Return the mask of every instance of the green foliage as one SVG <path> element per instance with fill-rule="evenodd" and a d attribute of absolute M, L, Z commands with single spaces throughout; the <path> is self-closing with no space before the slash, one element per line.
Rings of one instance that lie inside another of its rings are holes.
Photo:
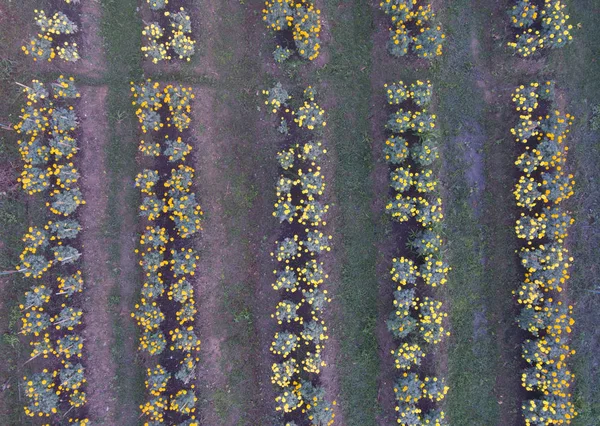
<path fill-rule="evenodd" d="M 150 195 L 154 194 L 154 187 L 159 179 L 158 171 L 145 169 L 136 176 L 135 182 L 135 186 L 140 189 L 141 192 L 146 193 Z"/>
<path fill-rule="evenodd" d="M 67 189 L 62 191 L 56 190 L 51 193 L 52 201 L 49 203 L 50 209 L 54 214 L 68 216 L 73 213 L 82 204 L 86 204 L 80 191 L 77 187 L 72 189 Z"/>
<path fill-rule="evenodd" d="M 270 348 L 271 352 L 284 358 L 284 359 L 288 358 L 293 351 L 298 347 L 300 338 L 298 336 L 290 332 L 277 332 L 274 337 L 273 341 Z"/>
<path fill-rule="evenodd" d="M 386 161 L 391 164 L 396 165 L 402 164 L 409 156 L 408 142 L 404 138 L 400 136 L 391 136 L 386 140 L 384 148 L 384 153 Z"/>
<path fill-rule="evenodd" d="M 275 273 L 277 277 L 275 283 L 273 283 L 273 289 L 277 291 L 285 289 L 287 291 L 296 291 L 298 283 L 298 279 L 296 274 L 293 269 L 288 266 L 286 266 L 284 270 Z"/>
<path fill-rule="evenodd" d="M 53 222 L 52 221 L 48 223 L 48 228 L 55 238 L 60 240 L 65 239 L 73 239 L 78 235 L 82 228 L 78 221 L 73 219 L 68 219 L 64 220 L 60 220 Z"/>
<path fill-rule="evenodd" d="M 396 350 L 392 350 L 392 355 L 394 362 L 396 368 L 402 370 L 409 370 L 412 368 L 418 367 L 425 355 L 421 348 L 418 344 L 410 344 L 405 342 L 399 346 Z"/>
<path fill-rule="evenodd" d="M 512 7 L 512 8 L 509 12 L 510 17 L 511 25 L 516 28 L 527 28 L 532 26 L 536 19 L 538 14 L 538 9 L 536 5 L 531 3 L 529 0 L 518 0 Z"/>
<path fill-rule="evenodd" d="M 81 324 L 81 320 L 83 313 L 81 310 L 71 307 L 64 307 L 57 316 L 55 316 L 52 320 L 53 325 L 56 329 L 63 328 L 70 330 L 74 327 Z"/>
<path fill-rule="evenodd" d="M 440 252 L 442 244 L 442 240 L 441 236 L 434 231 L 430 229 L 425 229 L 419 231 L 413 236 L 409 242 L 410 247 L 417 252 L 420 257 L 424 257 L 430 255 L 436 255 Z"/>
<path fill-rule="evenodd" d="M 269 90 L 264 90 L 263 93 L 267 98 L 265 101 L 265 105 L 266 105 L 270 108 L 272 113 L 277 113 L 282 106 L 287 106 L 288 101 L 291 97 L 286 89 L 285 90 L 280 82 L 277 82 L 276 85 Z"/>
<path fill-rule="evenodd" d="M 433 91 L 432 90 L 433 86 L 429 80 L 425 81 L 417 80 L 410 84 L 410 96 L 415 105 L 420 107 L 425 108 L 431 103 Z"/>
<path fill-rule="evenodd" d="M 273 57 L 276 63 L 282 63 L 284 62 L 291 57 L 292 53 L 293 53 L 291 49 L 280 47 L 282 46 L 277 46 L 277 47 L 273 52 Z"/>
<path fill-rule="evenodd" d="M 179 137 L 175 140 L 166 139 L 165 142 L 166 147 L 163 152 L 170 162 L 185 161 L 186 156 L 191 152 L 192 146 L 182 141 L 181 137 Z"/>
<path fill-rule="evenodd" d="M 155 10 L 160 10 L 164 8 L 168 2 L 168 0 L 146 0 L 152 10 L 157 11 Z"/>
<path fill-rule="evenodd" d="M 439 150 L 437 142 L 434 138 L 426 137 L 419 142 L 415 144 L 411 147 L 410 154 L 412 159 L 422 167 L 427 167 L 432 165 L 439 157 Z"/>
<path fill-rule="evenodd" d="M 59 402 L 59 398 L 54 389 L 54 379 L 55 373 L 51 373 L 45 370 L 41 373 L 35 374 L 29 378 L 24 378 L 24 385 L 25 395 L 29 403 L 25 408 L 26 415 L 32 417 L 47 417 L 57 412 Z"/>

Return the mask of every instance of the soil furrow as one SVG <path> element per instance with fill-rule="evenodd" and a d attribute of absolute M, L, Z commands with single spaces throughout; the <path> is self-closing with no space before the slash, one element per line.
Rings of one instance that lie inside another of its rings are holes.
<path fill-rule="evenodd" d="M 102 227 L 105 220 L 108 200 L 104 152 L 108 139 L 108 126 L 106 114 L 106 105 L 107 87 L 81 87 L 81 101 L 79 105 L 81 122 L 82 136 L 80 143 L 82 153 L 81 157 L 82 189 L 87 204 L 82 208 L 81 218 L 83 230 L 82 235 L 84 258 L 85 301 L 84 308 L 86 326 L 83 333 L 86 341 L 87 361 L 86 370 L 88 398 L 90 417 L 94 423 L 109 424 L 116 422 L 115 394 L 114 389 L 115 367 L 110 349 L 111 345 L 112 328 L 110 312 L 106 309 L 111 291 L 115 283 L 114 277 L 110 270 L 107 242 Z"/>

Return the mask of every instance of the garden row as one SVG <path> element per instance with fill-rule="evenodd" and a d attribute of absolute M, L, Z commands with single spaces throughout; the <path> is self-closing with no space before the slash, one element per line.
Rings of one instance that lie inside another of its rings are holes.
<path fill-rule="evenodd" d="M 294 109 L 288 104 L 291 97 L 280 83 L 265 93 L 267 97 L 266 103 L 271 110 L 280 117 L 279 131 L 287 136 L 283 149 L 277 155 L 281 173 L 277 185 L 277 200 L 273 214 L 282 225 L 282 237 L 276 244 L 276 249 L 272 254 L 278 263 L 275 273 L 276 279 L 272 286 L 279 293 L 281 298 L 272 317 L 276 319 L 280 328 L 275 335 L 270 349 L 276 359 L 272 366 L 271 382 L 277 386 L 276 410 L 282 412 L 285 425 L 329 425 L 333 423 L 334 414 L 332 405 L 326 401 L 324 389 L 320 386 L 319 375 L 325 364 L 322 358 L 325 343 L 328 338 L 323 312 L 331 300 L 323 286 L 328 278 L 320 255 L 330 250 L 329 243 L 330 237 L 324 234 L 325 216 L 329 208 L 321 199 L 325 189 L 325 180 L 321 170 L 320 162 L 326 151 L 317 139 L 320 131 L 326 124 L 323 111 L 315 101 L 315 91 L 310 87 L 304 91 L 303 102 Z"/>
<path fill-rule="evenodd" d="M 62 60 L 68 62 L 75 62 L 79 60 L 80 56 L 77 43 L 75 41 L 75 34 L 79 32 L 79 27 L 76 22 L 79 18 L 80 12 L 79 6 L 75 0 L 63 0 L 69 6 L 64 6 L 66 13 L 62 11 L 56 11 L 49 16 L 44 10 L 35 10 L 35 23 L 39 28 L 39 32 L 30 39 L 28 43 L 22 46 L 22 50 L 26 55 L 30 55 L 34 61 L 46 61 L 50 62 L 57 57 Z"/>
<path fill-rule="evenodd" d="M 447 425 L 444 412 L 437 407 L 437 403 L 444 399 L 448 391 L 444 378 L 433 376 L 433 358 L 440 341 L 449 334 L 443 325 L 446 314 L 441 301 L 435 299 L 433 290 L 447 283 L 447 276 L 450 269 L 444 258 L 443 241 L 441 236 L 443 216 L 441 199 L 438 194 L 437 162 L 438 156 L 435 121 L 436 116 L 428 112 L 432 95 L 432 84 L 418 80 L 409 85 L 399 82 L 385 86 L 388 103 L 394 110 L 385 127 L 390 134 L 385 143 L 384 152 L 386 161 L 390 169 L 390 184 L 393 194 L 392 198 L 386 205 L 386 211 L 395 222 L 404 224 L 402 228 L 411 230 L 408 241 L 399 241 L 399 248 L 409 247 L 405 256 L 392 259 L 391 277 L 395 286 L 393 311 L 386 325 L 398 343 L 392 353 L 399 375 L 394 386 L 398 424 L 413 425 Z"/>
<path fill-rule="evenodd" d="M 144 55 L 155 63 L 177 59 L 183 59 L 189 61 L 195 50 L 195 41 L 192 36 L 192 27 L 190 15 L 183 7 L 170 5 L 168 0 L 146 0 L 153 21 L 145 24 L 142 34 L 144 43 L 141 49 Z M 34 61 L 51 61 L 57 57 L 65 62 L 77 62 L 80 58 L 80 52 L 74 38 L 79 31 L 78 21 L 80 12 L 79 1 L 64 0 L 64 11 L 58 10 L 51 14 L 47 14 L 44 10 L 35 10 L 35 22 L 40 31 L 28 41 L 22 48 L 24 53 L 31 56 Z M 182 3 L 180 0 L 174 3 Z"/>
<path fill-rule="evenodd" d="M 566 139 L 573 117 L 558 110 L 555 101 L 555 84 L 549 81 L 541 84 L 537 82 L 518 87 L 512 97 L 519 120 L 512 132 L 522 151 L 515 163 L 521 173 L 514 192 L 517 207 L 522 211 L 515 227 L 517 236 L 523 243 L 519 253 L 524 281 L 515 293 L 521 312 L 517 319 L 518 326 L 527 333 L 527 337 L 522 346 L 522 356 L 526 363 L 522 376 L 522 384 L 531 397 L 522 406 L 526 424 L 538 426 L 560 424 L 570 424 L 576 414 L 569 389 L 574 377 L 568 366 L 569 358 L 574 352 L 569 346 L 569 337 L 574 321 L 564 290 L 568 283 L 570 267 L 573 259 L 569 257 L 565 242 L 573 219 L 563 203 L 573 195 L 574 177 L 566 172 L 567 151 Z"/>
<path fill-rule="evenodd" d="M 323 287 L 328 277 L 324 268 L 323 255 L 330 250 L 329 241 L 331 237 L 324 234 L 329 206 L 322 200 L 325 189 L 325 180 L 320 166 L 327 151 L 319 140 L 326 123 L 323 109 L 315 102 L 316 92 L 311 86 L 305 89 L 300 102 L 292 102 L 292 96 L 279 83 L 265 92 L 267 108 L 280 119 L 278 130 L 286 137 L 281 150 L 277 155 L 280 173 L 276 188 L 277 200 L 273 214 L 281 224 L 281 236 L 272 255 L 278 263 L 274 273 L 276 278 L 271 287 L 281 295 L 273 316 L 279 326 L 270 348 L 274 356 L 271 380 L 276 387 L 276 410 L 280 415 L 280 424 L 287 426 L 300 425 L 331 425 L 335 416 L 332 403 L 327 401 L 325 389 L 321 385 L 320 375 L 326 364 L 322 358 L 328 330 L 323 317 L 327 305 L 331 300 Z M 310 0 L 266 0 L 263 18 L 268 28 L 276 33 L 277 46 L 272 56 L 277 64 L 297 54 L 301 59 L 312 61 L 318 57 L 320 50 L 321 13 Z"/>
<path fill-rule="evenodd" d="M 431 6 L 426 1 L 416 0 L 385 0 L 380 3 L 380 7 L 390 18 L 391 24 L 388 51 L 392 56 L 401 57 L 410 53 L 420 58 L 431 60 L 442 54 L 442 48 L 445 38 L 440 25 L 437 22 Z"/>
<path fill-rule="evenodd" d="M 195 51 L 195 41 L 192 36 L 192 25 L 190 15 L 181 4 L 184 3 L 180 0 L 171 0 L 171 5 L 168 0 L 146 0 L 152 19 L 151 23 L 146 23 L 142 32 L 144 39 L 144 43 L 141 49 L 145 56 L 152 59 L 155 64 L 161 61 L 169 61 L 172 59 L 181 59 L 189 62 Z"/>
<path fill-rule="evenodd" d="M 320 11 L 315 6 L 312 0 L 267 0 L 263 12 L 263 19 L 269 29 L 275 32 L 278 44 L 273 53 L 274 61 L 280 64 L 295 54 L 303 59 L 312 61 L 318 57 L 321 48 L 320 39 L 321 26 Z"/>
<path fill-rule="evenodd" d="M 132 85 L 133 101 L 144 138 L 138 146 L 148 167 L 138 174 L 135 183 L 143 195 L 140 212 L 146 223 L 136 251 L 144 275 L 140 299 L 132 315 L 140 328 L 140 351 L 149 355 L 146 381 L 147 397 L 141 409 L 149 424 L 156 425 L 163 424 L 187 426 L 198 425 L 195 414 L 197 398 L 194 384 L 200 344 L 195 325 L 196 310 L 193 285 L 190 281 L 197 267 L 198 256 L 193 247 L 193 238 L 201 229 L 202 212 L 193 190 L 194 168 L 185 163 L 192 150 L 186 131 L 190 125 L 191 101 L 194 96 L 190 88 L 169 84 L 159 84 L 148 80 L 140 85 Z"/>
<path fill-rule="evenodd" d="M 553 49 L 563 47 L 572 40 L 571 31 L 574 27 L 566 22 L 570 19 L 565 10 L 566 6 L 559 0 L 516 0 L 509 13 L 510 17 L 510 23 L 515 32 L 514 41 L 509 42 L 508 46 L 516 51 L 520 56 L 527 57 L 532 55 L 536 52 L 548 48 Z"/>
<path fill-rule="evenodd" d="M 32 281 L 32 286 L 25 294 L 20 307 L 22 314 L 21 334 L 28 338 L 31 349 L 27 362 L 35 373 L 23 378 L 23 387 L 26 401 L 25 412 L 27 416 L 43 418 L 53 424 L 58 424 L 67 417 L 69 424 L 87 425 L 83 337 L 81 335 L 83 314 L 81 294 L 84 286 L 81 270 L 81 244 L 78 238 L 81 226 L 76 217 L 78 207 L 84 203 L 78 184 L 80 175 L 75 164 L 78 151 L 77 137 L 79 122 L 73 108 L 79 95 L 72 79 L 61 76 L 47 87 L 41 81 L 33 80 L 29 86 L 22 86 L 28 102 L 21 112 L 21 121 L 14 127 L 20 138 L 18 143 L 24 166 L 19 182 L 26 194 L 35 195 L 35 204 L 44 203 L 47 209 L 40 209 L 45 223 L 30 227 L 23 239 L 25 246 L 16 270 Z"/>

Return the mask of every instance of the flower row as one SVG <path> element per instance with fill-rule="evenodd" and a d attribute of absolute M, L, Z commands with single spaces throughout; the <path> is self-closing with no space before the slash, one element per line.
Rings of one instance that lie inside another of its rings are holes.
<path fill-rule="evenodd" d="M 321 200 L 325 189 L 325 182 L 320 163 L 326 152 L 321 143 L 313 139 L 326 124 L 323 111 L 315 101 L 315 91 L 311 86 L 305 90 L 302 102 L 294 109 L 289 105 L 291 97 L 279 83 L 270 90 L 264 92 L 266 103 L 271 112 L 279 115 L 286 128 L 294 126 L 301 130 L 299 139 L 286 142 L 285 148 L 276 155 L 281 169 L 276 188 L 277 197 L 273 214 L 287 229 L 272 254 L 278 265 L 274 272 L 276 278 L 272 286 L 281 295 L 273 316 L 279 327 L 270 348 L 276 359 L 272 366 L 271 382 L 277 387 L 276 410 L 282 415 L 281 424 L 290 425 L 296 424 L 329 425 L 333 423 L 334 416 L 333 405 L 326 400 L 325 390 L 320 386 L 318 376 L 326 365 L 322 357 L 324 345 L 328 337 L 323 315 L 327 305 L 331 300 L 323 286 L 327 278 L 320 255 L 330 250 L 330 237 L 324 233 L 325 219 L 329 206 Z"/>
<path fill-rule="evenodd" d="M 168 20 L 168 24 L 164 25 L 157 21 L 151 22 L 144 27 L 142 34 L 145 40 L 144 44 L 141 49 L 146 58 L 151 58 L 152 62 L 156 64 L 161 61 L 167 61 L 173 59 L 179 59 L 189 61 L 195 52 L 195 46 L 196 42 L 192 37 L 192 26 L 190 16 L 182 6 L 178 10 L 174 10 L 162 12 L 165 20 Z M 157 10 L 164 8 L 166 1 L 161 2 L 147 0 L 152 10 Z M 163 5 L 159 8 L 155 5 Z"/>
<path fill-rule="evenodd" d="M 141 330 L 139 349 L 152 356 L 146 379 L 147 398 L 140 408 L 149 425 L 174 424 L 197 425 L 196 416 L 197 396 L 193 382 L 199 359 L 200 340 L 195 330 L 196 302 L 192 278 L 195 274 L 199 257 L 192 247 L 192 239 L 201 229 L 202 211 L 193 191 L 194 168 L 184 163 L 193 147 L 184 141 L 186 135 L 182 133 L 190 126 L 191 101 L 194 96 L 190 88 L 168 84 L 162 85 L 149 80 L 139 85 L 132 85 L 133 102 L 143 133 L 148 134 L 150 141 L 141 141 L 139 150 L 153 162 L 153 168 L 144 169 L 136 176 L 135 185 L 143 196 L 139 214 L 147 220 L 136 251 L 144 276 L 139 300 L 132 315 Z"/>
<path fill-rule="evenodd" d="M 424 1 L 416 0 L 382 0 L 379 7 L 390 17 L 392 27 L 390 29 L 390 39 L 388 43 L 388 52 L 395 57 L 402 57 L 410 53 L 420 58 L 431 59 L 442 54 L 442 48 L 445 38 L 440 25 L 436 20 L 430 4 L 423 5 Z"/>
<path fill-rule="evenodd" d="M 569 347 L 569 336 L 573 325 L 572 308 L 564 300 L 563 289 L 569 278 L 569 271 L 572 261 L 564 242 L 573 219 L 562 203 L 573 194 L 574 179 L 565 171 L 568 148 L 565 143 L 572 117 L 559 111 L 555 104 L 555 84 L 549 81 L 541 84 L 536 82 L 517 88 L 511 97 L 520 120 L 512 131 L 516 141 L 524 149 L 515 162 L 521 173 L 514 191 L 516 203 L 521 210 L 520 218 L 516 222 L 515 230 L 518 238 L 524 241 L 519 254 L 524 273 L 524 279 L 518 290 L 514 292 L 521 309 L 516 323 L 529 335 L 522 346 L 522 355 L 529 366 L 522 372 L 522 385 L 531 395 L 531 399 L 524 401 L 522 408 L 526 424 L 534 426 L 561 424 L 569 424 L 576 415 L 569 389 L 574 378 L 568 366 L 569 357 L 575 352 Z"/>
<path fill-rule="evenodd" d="M 24 247 L 16 271 L 33 280 L 32 286 L 25 294 L 21 305 L 21 334 L 28 337 L 31 349 L 28 362 L 35 361 L 32 365 L 40 372 L 23 377 L 23 388 L 26 399 L 25 414 L 32 417 L 41 417 L 53 422 L 69 414 L 68 423 L 82 426 L 88 424 L 85 414 L 86 395 L 85 388 L 85 369 L 83 365 L 83 340 L 80 334 L 83 320 L 80 297 L 83 290 L 83 280 L 79 265 L 81 254 L 77 238 L 82 228 L 75 216 L 77 208 L 85 203 L 78 185 L 79 173 L 74 163 L 77 150 L 76 133 L 79 123 L 72 104 L 80 96 L 72 79 L 61 76 L 48 87 L 38 80 L 33 80 L 29 86 L 22 85 L 28 103 L 21 111 L 21 121 L 14 127 L 19 135 L 18 146 L 25 167 L 18 181 L 28 195 L 43 194 L 50 216 L 44 226 L 31 226 L 23 237 Z"/>
<path fill-rule="evenodd" d="M 450 267 L 444 259 L 443 242 L 440 232 L 443 217 L 441 200 L 437 195 L 438 180 L 435 168 L 438 155 L 435 128 L 436 116 L 428 112 L 432 94 L 431 83 L 418 80 L 409 85 L 401 82 L 385 85 L 387 101 L 394 109 L 385 127 L 390 134 L 385 143 L 384 150 L 385 159 L 390 168 L 390 185 L 395 194 L 386 206 L 386 211 L 396 223 L 408 223 L 412 231 L 407 246 L 409 250 L 407 255 L 392 259 L 391 278 L 395 286 L 393 311 L 387 322 L 387 328 L 398 342 L 397 348 L 392 351 L 395 367 L 401 372 L 394 385 L 396 400 L 397 423 L 404 425 L 446 425 L 445 413 L 436 407 L 436 403 L 444 399 L 448 391 L 444 378 L 427 375 L 422 361 L 435 350 L 432 345 L 438 345 L 449 333 L 444 327 L 444 321 L 447 316 L 441 301 L 435 299 L 433 289 L 446 283 Z"/>
<path fill-rule="evenodd" d="M 35 10 L 35 23 L 39 28 L 39 32 L 29 40 L 29 42 L 22 46 L 22 50 L 26 55 L 30 55 L 34 61 L 51 61 L 57 57 L 65 62 L 75 62 L 80 59 L 77 43 L 73 41 L 73 35 L 77 33 L 79 29 L 76 23 L 71 20 L 65 13 L 58 11 L 51 15 L 47 15 L 44 10 Z M 70 41 L 62 41 L 66 39 Z"/>
<path fill-rule="evenodd" d="M 569 17 L 565 11 L 566 7 L 561 0 L 517 0 L 509 12 L 511 26 L 515 29 L 516 33 L 513 41 L 509 42 L 508 46 L 521 56 L 527 57 L 543 49 L 553 49 L 563 47 L 572 40 L 571 31 L 574 27 L 568 23 Z"/>
<path fill-rule="evenodd" d="M 284 38 L 283 46 L 279 45 L 273 53 L 275 61 L 279 63 L 283 62 L 296 53 L 303 59 L 313 60 L 318 57 L 321 45 L 320 40 L 321 25 L 320 12 L 315 6 L 313 0 L 266 0 L 263 12 L 263 19 L 269 29 L 273 31 L 282 33 Z"/>

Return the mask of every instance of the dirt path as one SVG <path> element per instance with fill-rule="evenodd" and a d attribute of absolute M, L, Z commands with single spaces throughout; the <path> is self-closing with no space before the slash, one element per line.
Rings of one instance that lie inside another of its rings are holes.
<path fill-rule="evenodd" d="M 226 379 L 220 368 L 222 357 L 222 344 L 224 336 L 218 334 L 221 320 L 219 297 L 222 291 L 226 258 L 236 258 L 236 253 L 227 251 L 226 230 L 223 221 L 222 205 L 215 198 L 226 191 L 225 183 L 219 170 L 219 153 L 216 141 L 218 137 L 213 121 L 213 105 L 214 91 L 194 87 L 195 99 L 193 106 L 194 122 L 203 128 L 202 132 L 192 133 L 196 143 L 193 152 L 197 174 L 196 184 L 197 192 L 205 217 L 201 234 L 200 259 L 197 273 L 194 283 L 198 305 L 197 322 L 201 339 L 201 359 L 198 375 L 198 387 L 202 396 L 201 400 L 209 399 L 210 390 L 226 388 Z M 216 408 L 211 400 L 208 409 L 204 409 L 201 413 L 203 424 L 219 424 Z"/>
<path fill-rule="evenodd" d="M 128 210 L 125 197 L 132 189 L 133 183 L 129 178 L 124 180 L 114 205 L 109 205 L 110 178 L 107 169 L 106 149 L 109 139 L 107 112 L 108 87 L 80 87 L 82 95 L 79 110 L 81 119 L 82 189 L 86 202 L 81 215 L 83 229 L 84 275 L 86 282 L 86 295 L 84 308 L 86 325 L 84 332 L 88 357 L 86 374 L 89 394 L 88 403 L 91 421 L 100 424 L 134 425 L 136 416 L 136 400 L 131 390 L 136 379 L 133 374 L 136 348 L 135 336 L 130 319 L 137 279 L 134 253 L 137 224 L 134 212 Z M 106 225 L 109 220 L 111 209 L 116 209 L 121 220 L 121 228 L 118 234 L 107 234 Z M 118 251 L 118 258 L 113 258 Z"/>
<path fill-rule="evenodd" d="M 83 333 L 86 341 L 87 363 L 86 367 L 89 415 L 93 423 L 110 424 L 117 421 L 114 390 L 115 366 L 111 353 L 112 329 L 111 315 L 107 308 L 110 292 L 115 284 L 108 260 L 107 241 L 104 236 L 102 226 L 105 220 L 108 200 L 104 150 L 108 140 L 108 126 L 106 114 L 106 105 L 107 87 L 81 87 L 81 101 L 79 105 L 79 114 L 81 121 L 82 136 L 80 141 L 81 157 L 82 189 L 86 204 L 82 209 L 81 218 L 83 229 L 82 238 L 84 257 L 85 300 L 84 307 L 86 326 Z"/>
<path fill-rule="evenodd" d="M 270 382 L 271 362 L 269 348 L 274 331 L 270 315 L 276 304 L 276 294 L 271 288 L 273 264 L 269 254 L 277 236 L 271 214 L 274 197 L 276 143 L 267 135 L 267 129 L 257 108 L 259 92 L 265 87 L 264 60 L 258 56 L 264 31 L 258 5 L 223 4 L 203 0 L 198 7 L 203 36 L 199 43 L 199 58 L 195 66 L 195 74 L 204 73 L 219 80 L 215 88 L 195 87 L 194 119 L 195 157 L 198 178 L 197 191 L 206 216 L 200 240 L 201 257 L 196 285 L 199 304 L 198 322 L 202 341 L 198 385 L 201 403 L 200 410 L 203 423 L 213 425 L 241 425 L 270 424 L 274 409 L 274 393 Z"/>
<path fill-rule="evenodd" d="M 193 107 L 196 148 L 194 152 L 197 171 L 197 191 L 205 216 L 200 246 L 201 254 L 195 286 L 198 296 L 198 323 L 202 340 L 198 385 L 201 395 L 201 416 L 203 424 L 218 425 L 242 424 L 250 425 L 269 416 L 272 397 L 268 375 L 270 364 L 265 356 L 268 351 L 266 340 L 270 338 L 271 328 L 265 321 L 276 302 L 270 300 L 270 272 L 267 242 L 269 233 L 270 203 L 253 183 L 260 169 L 247 154 L 257 140 L 246 140 L 244 135 L 234 134 L 225 129 L 242 125 L 233 109 L 225 108 L 218 100 L 218 95 L 214 89 L 195 87 L 196 100 Z M 260 191 L 272 189 L 261 184 Z"/>

